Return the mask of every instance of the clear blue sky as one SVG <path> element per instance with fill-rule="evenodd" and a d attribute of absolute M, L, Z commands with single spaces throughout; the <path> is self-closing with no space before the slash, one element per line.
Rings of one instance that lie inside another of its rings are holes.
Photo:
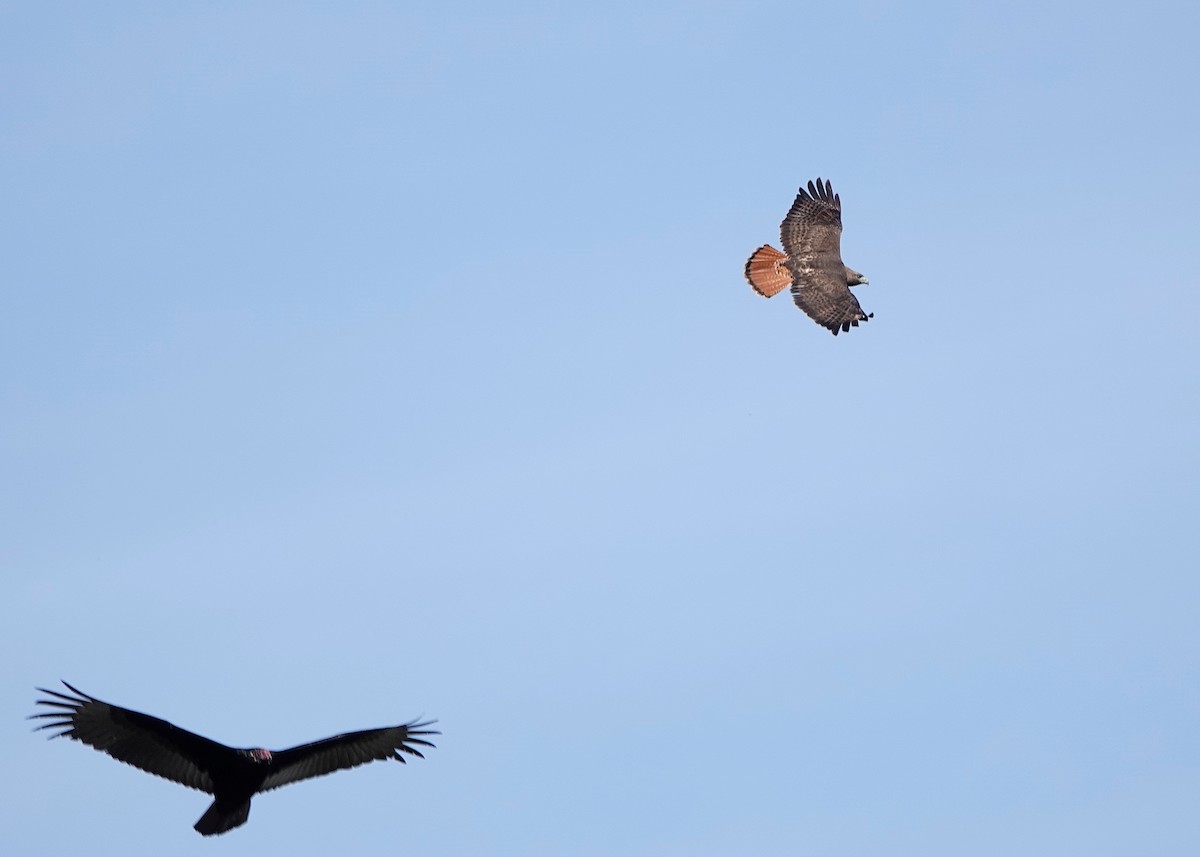
<path fill-rule="evenodd" d="M 578 855 L 1179 855 L 1200 840 L 1200 533 L 1197 29 L 1194 3 L 879 3 L 6 3 L 0 6 L 0 606 L 3 854 Z M 59 679 L 233 745 L 283 747 L 347 730 L 436 716 L 444 733 L 425 762 L 371 766 L 258 797 L 248 825 L 212 843 L 190 830 L 208 800 L 65 741 L 48 743 L 28 731 L 35 691 Z M 873 321 L 835 340 L 782 297 L 765 302 L 741 278 L 745 256 L 777 234 L 797 187 L 821 174 L 843 197 L 845 260 L 871 278 L 858 292 Z"/>

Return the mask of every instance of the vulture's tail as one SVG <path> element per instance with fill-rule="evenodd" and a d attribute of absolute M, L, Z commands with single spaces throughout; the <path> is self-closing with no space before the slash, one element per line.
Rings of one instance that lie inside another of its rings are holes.
<path fill-rule="evenodd" d="M 222 834 L 243 824 L 248 820 L 250 808 L 250 799 L 240 803 L 223 802 L 217 799 L 196 823 L 194 829 L 202 835 L 209 836 Z"/>

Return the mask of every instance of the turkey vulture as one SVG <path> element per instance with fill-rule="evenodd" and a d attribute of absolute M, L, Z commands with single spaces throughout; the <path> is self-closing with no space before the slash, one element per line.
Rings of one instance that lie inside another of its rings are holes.
<path fill-rule="evenodd" d="M 187 731 L 162 719 L 109 704 L 85 694 L 63 681 L 73 696 L 42 688 L 36 689 L 57 699 L 39 699 L 37 704 L 57 709 L 29 717 L 51 719 L 36 729 L 60 729 L 50 738 L 67 736 L 142 770 L 215 796 L 214 802 L 193 827 L 204 836 L 222 834 L 247 822 L 252 795 L 294 782 L 357 766 L 376 760 L 394 759 L 405 763 L 403 753 L 424 758 L 416 745 L 434 747 L 422 737 L 441 733 L 422 729 L 436 721 L 412 722 L 392 727 L 346 733 L 281 751 L 270 751 L 262 748 L 234 749 Z"/>
<path fill-rule="evenodd" d="M 843 264 L 840 253 L 840 238 L 842 230 L 840 197 L 832 192 L 831 182 L 819 179 L 808 182 L 808 193 L 802 187 L 781 226 L 782 252 L 768 245 L 758 248 L 746 263 L 745 275 L 755 292 L 770 298 L 789 285 L 796 305 L 815 321 L 836 335 L 874 316 L 865 312 L 848 287 L 868 283 L 867 278 Z"/>

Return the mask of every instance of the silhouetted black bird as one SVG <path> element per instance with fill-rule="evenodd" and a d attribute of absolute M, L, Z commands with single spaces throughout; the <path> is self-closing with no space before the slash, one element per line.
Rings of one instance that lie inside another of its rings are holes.
<path fill-rule="evenodd" d="M 39 691 L 58 699 L 40 699 L 37 704 L 61 709 L 29 717 L 51 719 L 37 729 L 60 729 L 53 737 L 70 737 L 142 770 L 215 796 L 214 802 L 194 826 L 204 836 L 224 833 L 247 822 L 251 799 L 256 793 L 378 760 L 406 761 L 402 753 L 424 758 L 416 745 L 434 747 L 421 736 L 440 734 L 423 728 L 436 721 L 412 722 L 396 726 L 342 734 L 281 751 L 270 751 L 262 748 L 234 749 L 187 731 L 162 719 L 109 704 L 85 694 L 63 681 L 75 697 L 38 687 Z"/>

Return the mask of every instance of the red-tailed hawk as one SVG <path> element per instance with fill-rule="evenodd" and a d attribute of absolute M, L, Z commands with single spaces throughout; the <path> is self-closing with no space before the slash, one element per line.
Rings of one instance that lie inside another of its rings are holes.
<path fill-rule="evenodd" d="M 808 193 L 802 187 L 781 226 L 783 253 L 767 244 L 757 249 L 745 264 L 745 275 L 756 292 L 769 298 L 789 286 L 796 305 L 815 321 L 836 335 L 874 316 L 865 312 L 848 287 L 869 282 L 866 277 L 843 264 L 840 253 L 841 205 L 839 196 L 832 193 L 831 184 L 818 178 L 816 182 L 808 181 Z"/>

